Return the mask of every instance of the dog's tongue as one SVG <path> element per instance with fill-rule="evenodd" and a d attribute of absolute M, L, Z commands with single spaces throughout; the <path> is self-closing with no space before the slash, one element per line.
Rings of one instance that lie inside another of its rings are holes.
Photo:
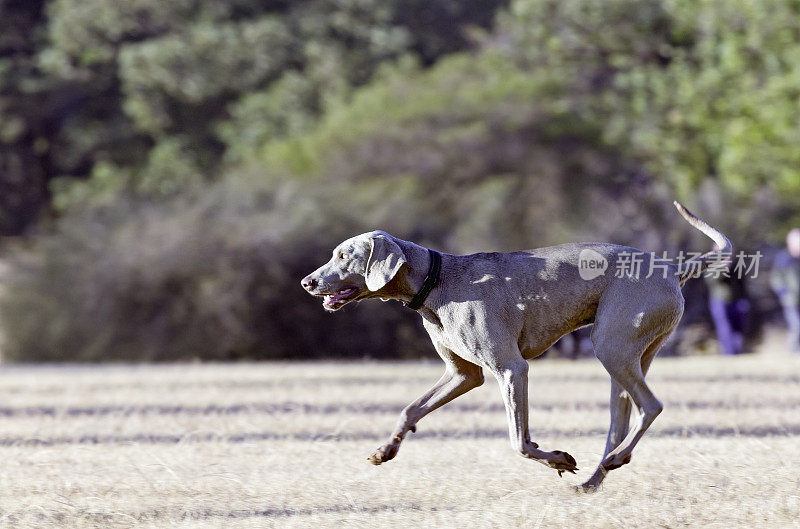
<path fill-rule="evenodd" d="M 341 301 L 345 298 L 351 295 L 356 289 L 354 288 L 348 288 L 335 293 L 324 296 L 324 305 L 328 306 L 332 306 Z"/>

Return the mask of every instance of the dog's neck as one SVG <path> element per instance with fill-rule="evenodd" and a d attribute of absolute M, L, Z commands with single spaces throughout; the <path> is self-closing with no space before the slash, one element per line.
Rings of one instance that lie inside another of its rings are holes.
<path fill-rule="evenodd" d="M 424 285 L 430 265 L 430 257 L 427 249 L 414 243 L 401 240 L 396 240 L 406 257 L 406 263 L 380 293 L 380 297 L 398 300 L 409 303 Z M 428 308 L 430 296 L 425 301 L 421 310 Z"/>

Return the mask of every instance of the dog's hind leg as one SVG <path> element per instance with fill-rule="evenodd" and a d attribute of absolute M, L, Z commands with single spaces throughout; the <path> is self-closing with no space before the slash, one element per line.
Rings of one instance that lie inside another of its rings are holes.
<path fill-rule="evenodd" d="M 663 408 L 644 381 L 644 377 L 659 349 L 671 334 L 674 327 L 670 327 L 659 335 L 641 354 L 618 354 L 606 355 L 601 351 L 595 352 L 611 375 L 611 422 L 603 458 L 593 475 L 582 485 L 583 491 L 592 491 L 598 488 L 609 471 L 628 463 L 634 448 L 644 433 Z M 635 404 L 638 414 L 632 428 L 628 430 L 631 407 L 631 400 Z M 619 361 L 626 358 L 629 361 Z"/>
<path fill-rule="evenodd" d="M 631 410 L 631 402 L 630 398 L 621 385 L 612 378 L 611 383 L 610 406 L 610 425 L 603 457 L 604 458 L 625 439 L 628 432 Z M 594 473 L 582 486 L 586 489 L 596 489 L 602 482 L 607 472 L 601 463 L 597 468 Z"/>
<path fill-rule="evenodd" d="M 638 414 L 628 433 L 619 445 L 606 455 L 601 463 L 602 468 L 607 471 L 612 470 L 630 462 L 631 454 L 634 448 L 651 424 L 663 409 L 663 405 L 655 396 L 645 382 L 638 357 L 633 365 L 623 366 L 612 366 L 611 376 L 630 396 L 636 408 Z"/>

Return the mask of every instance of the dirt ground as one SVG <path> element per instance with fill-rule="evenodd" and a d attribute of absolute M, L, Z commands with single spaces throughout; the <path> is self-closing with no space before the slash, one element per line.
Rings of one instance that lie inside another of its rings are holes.
<path fill-rule="evenodd" d="M 516 455 L 509 445 L 500 394 L 493 379 L 424 419 L 406 441 L 396 459 L 377 468 L 365 460 L 391 431 L 399 411 L 440 376 L 439 363 L 315 363 L 76 367 L 48 366 L 4 366 L 0 372 L 0 527 L 316 527 L 454 527 L 599 527 L 797 527 L 800 515 L 800 358 L 774 353 L 735 358 L 709 357 L 656 359 L 648 379 L 666 408 L 635 451 L 632 463 L 610 474 L 602 491 L 592 495 L 574 493 L 571 487 L 589 476 L 600 459 L 608 422 L 608 380 L 598 361 L 534 361 L 530 385 L 532 436 L 543 448 L 567 450 L 578 460 L 580 472 L 560 479 L 554 471 Z"/>

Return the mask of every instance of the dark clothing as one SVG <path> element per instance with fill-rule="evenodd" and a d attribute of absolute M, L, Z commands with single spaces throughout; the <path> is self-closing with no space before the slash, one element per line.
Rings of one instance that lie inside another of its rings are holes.
<path fill-rule="evenodd" d="M 788 345 L 791 352 L 800 352 L 800 308 L 796 305 L 783 305 L 783 309 L 784 317 L 787 323 L 788 331 Z"/>
<path fill-rule="evenodd" d="M 786 250 L 782 250 L 775 257 L 770 278 L 770 284 L 780 301 L 789 332 L 788 337 L 788 344 L 791 351 L 800 351 L 800 309 L 797 305 L 800 301 L 800 258 L 794 257 Z"/>
<path fill-rule="evenodd" d="M 770 285 L 779 298 L 782 305 L 793 305 L 797 306 L 800 301 L 800 258 L 794 257 L 786 250 L 781 250 L 775 257 L 772 268 L 770 279 Z"/>
<path fill-rule="evenodd" d="M 749 309 L 749 305 L 744 288 L 744 282 L 742 278 L 705 276 L 706 284 L 709 290 L 709 310 L 712 316 L 718 340 L 722 354 L 727 355 L 734 355 L 743 353 L 744 339 L 744 322 Z"/>

